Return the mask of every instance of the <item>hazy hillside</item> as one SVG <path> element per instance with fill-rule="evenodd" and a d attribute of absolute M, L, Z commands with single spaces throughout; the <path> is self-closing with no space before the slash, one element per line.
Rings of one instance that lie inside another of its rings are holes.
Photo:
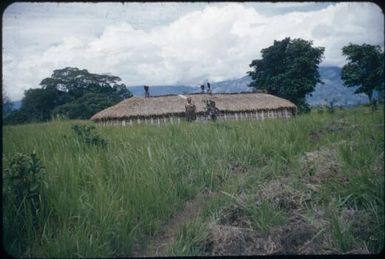
<path fill-rule="evenodd" d="M 320 67 L 319 69 L 321 78 L 324 84 L 317 84 L 315 90 L 312 94 L 312 96 L 307 96 L 307 100 L 311 106 L 315 106 L 325 104 L 331 101 L 334 101 L 335 105 L 350 106 L 356 105 L 363 104 L 368 102 L 368 97 L 364 94 L 354 94 L 355 88 L 348 88 L 344 86 L 342 81 L 340 77 L 341 68 L 332 66 L 326 67 Z M 223 81 L 217 83 L 213 83 L 213 90 L 215 93 L 226 92 L 224 93 L 233 92 L 252 91 L 247 85 L 251 82 L 251 78 L 248 75 L 239 79 Z"/>
<path fill-rule="evenodd" d="M 21 107 L 22 101 L 20 100 L 16 101 L 10 103 L 12 103 L 12 108 L 17 110 Z"/>
<path fill-rule="evenodd" d="M 248 85 L 251 81 L 251 78 L 248 76 L 244 76 L 243 78 L 237 79 L 228 80 L 215 83 L 212 84 L 213 92 L 216 93 L 224 93 L 251 92 L 253 88 L 248 87 Z"/>
<path fill-rule="evenodd" d="M 337 67 L 320 67 L 319 71 L 320 71 L 321 80 L 325 83 L 323 85 L 318 83 L 312 95 L 307 97 L 308 102 L 313 106 L 318 105 L 326 104 L 326 102 L 334 101 L 336 105 L 349 106 L 357 105 L 361 104 L 368 103 L 368 97 L 364 94 L 354 94 L 355 88 L 349 88 L 344 86 L 342 81 L 340 77 L 341 68 Z"/>
<path fill-rule="evenodd" d="M 150 86 L 149 91 L 151 96 L 165 95 L 168 94 L 184 94 L 188 93 L 199 92 L 201 88 L 197 87 L 190 86 L 184 85 L 161 85 L 159 86 Z M 144 96 L 144 91 L 143 86 L 132 86 L 127 88 L 132 92 L 134 96 Z"/>
<path fill-rule="evenodd" d="M 367 103 L 369 98 L 364 94 L 354 94 L 355 88 L 348 88 L 344 86 L 340 76 L 341 68 L 332 66 L 319 67 L 321 78 L 324 84 L 317 84 L 315 90 L 312 94 L 306 97 L 311 106 L 326 104 L 331 101 L 334 101 L 335 105 L 350 106 Z M 215 82 L 211 84 L 214 93 L 227 93 L 250 92 L 252 89 L 248 85 L 252 79 L 248 76 L 241 77 L 243 78 L 227 80 L 219 82 Z M 199 92 L 200 88 L 198 87 L 182 85 L 173 85 L 169 86 L 156 86 L 150 87 L 150 91 L 151 95 L 179 94 Z M 129 88 L 135 96 L 144 96 L 143 86 L 134 86 Z"/>

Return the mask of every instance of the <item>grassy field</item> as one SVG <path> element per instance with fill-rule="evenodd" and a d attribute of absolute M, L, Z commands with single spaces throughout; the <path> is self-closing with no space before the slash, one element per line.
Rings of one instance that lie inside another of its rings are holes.
<path fill-rule="evenodd" d="M 335 114 L 314 112 L 287 120 L 248 121 L 165 125 L 138 125 L 131 127 L 96 127 L 95 132 L 108 142 L 106 146 L 87 144 L 70 129 L 74 125 L 93 125 L 86 121 L 55 121 L 47 123 L 3 127 L 3 175 L 17 153 L 30 154 L 34 152 L 44 168 L 42 174 L 38 212 L 33 214 L 25 203 L 20 205 L 11 194 L 5 193 L 6 181 L 3 186 L 3 233 L 4 247 L 9 254 L 19 257 L 105 257 L 131 256 L 138 245 L 142 251 L 150 250 L 152 240 L 162 232 L 172 218 L 183 212 L 187 201 L 193 201 L 199 193 L 210 193 L 201 205 L 199 215 L 178 225 L 175 238 L 162 255 L 288 254 L 379 253 L 384 247 L 384 108 L 372 113 L 367 106 L 353 109 L 336 110 Z"/>

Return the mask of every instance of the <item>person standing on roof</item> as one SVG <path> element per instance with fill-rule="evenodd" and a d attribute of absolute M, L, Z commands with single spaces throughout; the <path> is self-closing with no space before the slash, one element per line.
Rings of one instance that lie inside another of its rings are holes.
<path fill-rule="evenodd" d="M 211 93 L 211 88 L 209 87 L 211 87 L 209 82 L 207 82 L 207 93 L 211 94 L 212 92 Z"/>
<path fill-rule="evenodd" d="M 145 85 L 144 84 L 145 97 L 149 97 L 149 86 Z"/>

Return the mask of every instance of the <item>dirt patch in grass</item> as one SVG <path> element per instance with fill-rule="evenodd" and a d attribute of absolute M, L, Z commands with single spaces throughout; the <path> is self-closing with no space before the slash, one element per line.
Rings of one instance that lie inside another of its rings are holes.
<path fill-rule="evenodd" d="M 250 220 L 244 213 L 239 205 L 235 204 L 231 204 L 230 206 L 226 207 L 221 211 L 221 215 L 218 222 L 219 224 L 228 226 L 244 228 L 252 228 L 252 224 Z"/>
<path fill-rule="evenodd" d="M 279 249 L 274 253 L 279 254 L 316 254 L 320 249 L 320 240 L 317 239 L 317 229 L 312 225 L 305 220 L 299 214 L 294 214 L 289 217 L 288 223 L 281 227 L 277 227 L 271 230 L 271 235 L 276 239 L 279 245 Z"/>
<path fill-rule="evenodd" d="M 144 244 L 136 244 L 133 249 L 132 256 L 136 257 L 145 256 L 163 256 L 167 251 L 170 245 L 175 242 L 176 234 L 177 230 L 180 225 L 197 217 L 200 213 L 203 207 L 206 202 L 214 193 L 209 190 L 204 190 L 197 195 L 194 199 L 187 202 L 184 208 L 181 212 L 177 214 L 161 229 L 165 230 L 159 234 L 149 241 L 147 246 Z"/>
<path fill-rule="evenodd" d="M 337 253 L 330 248 L 330 234 L 327 233 L 328 225 L 328 220 L 323 210 L 316 208 L 310 218 L 304 216 L 306 210 L 304 204 L 311 200 L 313 191 L 316 191 L 319 184 L 311 184 L 310 182 L 321 183 L 332 176 L 328 173 L 337 171 L 339 166 L 336 160 L 336 154 L 325 149 L 326 150 L 316 151 L 309 154 L 304 159 L 305 166 L 316 166 L 313 176 L 304 177 L 304 188 L 294 188 L 291 178 L 287 177 L 272 180 L 260 186 L 260 190 L 256 194 L 252 195 L 241 194 L 236 197 L 234 202 L 223 209 L 217 222 L 210 225 L 208 238 L 206 242 L 206 255 L 214 256 L 237 255 L 263 255 L 280 254 L 284 255 L 297 254 L 303 254 L 308 255 Z M 242 207 L 244 205 L 253 206 L 254 202 L 257 208 L 261 202 L 270 202 L 272 208 L 285 211 L 287 216 L 285 224 L 281 225 L 271 226 L 269 231 L 263 234 L 252 224 L 252 220 Z M 320 155 L 323 162 L 319 166 L 316 161 L 320 161 Z M 347 217 L 352 214 L 347 213 Z"/>
<path fill-rule="evenodd" d="M 224 208 L 221 212 L 219 220 L 214 224 L 210 224 L 208 238 L 206 242 L 206 254 L 212 256 L 237 255 L 258 255 L 281 254 L 314 254 L 321 250 L 319 246 L 321 238 L 317 236 L 318 229 L 298 214 L 303 202 L 309 198 L 306 192 L 295 190 L 289 183 L 289 178 L 282 178 L 277 180 L 273 180 L 262 186 L 260 192 L 253 196 L 242 195 L 237 196 L 237 201 Z M 284 225 L 272 226 L 268 232 L 263 234 L 252 224 L 252 220 L 242 207 L 242 205 L 247 203 L 249 207 L 254 203 L 257 208 L 261 202 L 267 200 L 275 209 L 284 209 L 287 213 L 287 221 Z"/>
<path fill-rule="evenodd" d="M 328 180 L 336 175 L 340 169 L 341 166 L 337 156 L 338 155 L 336 149 L 332 148 L 323 147 L 319 150 L 305 153 L 304 157 L 300 161 L 302 165 L 302 172 L 304 177 L 303 179 L 305 183 L 315 184 L 319 184 Z"/>
<path fill-rule="evenodd" d="M 297 209 L 301 207 L 302 203 L 310 198 L 309 193 L 297 190 L 294 189 L 290 184 L 290 178 L 281 178 L 276 180 L 273 180 L 263 185 L 257 196 L 260 200 L 267 200 L 271 202 L 275 207 L 289 211 Z"/>
<path fill-rule="evenodd" d="M 220 216 L 216 223 L 209 224 L 209 234 L 205 244 L 205 253 L 210 256 L 259 255 L 271 255 L 275 254 L 290 255 L 357 254 L 366 254 L 370 252 L 364 242 L 353 242 L 351 251 L 342 251 L 333 245 L 333 239 L 329 217 L 322 205 L 312 204 L 312 193 L 319 191 L 323 184 L 331 180 L 336 180 L 346 184 L 350 180 L 342 175 L 342 167 L 338 158 L 338 145 L 347 144 L 354 148 L 354 144 L 342 141 L 305 154 L 301 159 L 300 188 L 294 188 L 292 176 L 272 180 L 260 186 L 259 191 L 252 195 L 241 194 L 234 198 L 234 202 L 220 211 Z M 268 201 L 274 209 L 284 210 L 288 221 L 282 225 L 271 226 L 267 233 L 262 233 L 252 224 L 252 220 L 242 207 L 244 205 L 253 206 Z M 358 211 L 351 208 L 338 208 L 336 212 L 339 216 L 340 223 L 345 235 L 345 226 L 351 226 L 350 230 L 353 237 L 368 241 L 371 233 L 367 226 L 376 223 L 370 221 L 370 216 L 363 211 Z M 341 131 L 346 125 L 342 125 L 330 130 Z M 375 171 L 379 171 L 384 167 L 378 166 Z M 310 201 L 312 205 L 308 207 Z M 378 156 L 382 159 L 383 155 Z"/>
<path fill-rule="evenodd" d="M 211 256 L 244 255 L 264 255 L 281 254 L 285 255 L 296 254 L 318 254 L 322 252 L 321 241 L 322 236 L 317 235 L 317 229 L 298 215 L 293 215 L 289 218 L 289 222 L 283 226 L 273 228 L 268 234 L 262 235 L 257 230 L 250 228 L 218 224 L 211 224 L 209 227 L 209 233 L 205 247 L 205 253 Z"/>
<path fill-rule="evenodd" d="M 270 237 L 266 238 L 261 236 L 258 232 L 252 229 L 248 228 L 244 228 L 226 225 L 221 225 L 213 224 L 209 226 L 209 233 L 208 238 L 206 242 L 206 246 L 205 251 L 207 255 L 213 256 L 236 255 L 254 255 L 271 254 L 277 249 L 277 245 Z"/>

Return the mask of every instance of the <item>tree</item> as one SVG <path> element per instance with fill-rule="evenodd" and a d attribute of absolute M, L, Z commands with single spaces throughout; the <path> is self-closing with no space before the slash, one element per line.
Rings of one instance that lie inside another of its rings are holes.
<path fill-rule="evenodd" d="M 54 88 L 41 89 L 39 88 L 37 89 L 30 89 L 25 91 L 25 96 L 22 101 L 21 110 L 27 112 L 29 117 L 28 121 L 48 121 L 51 117 L 51 113 L 56 106 L 65 103 L 64 93 Z"/>
<path fill-rule="evenodd" d="M 53 74 L 48 78 L 43 79 L 40 85 L 45 89 L 54 88 L 60 91 L 66 92 L 70 96 L 74 98 L 82 96 L 85 92 L 106 93 L 114 93 L 124 98 L 132 96 L 130 92 L 124 84 L 117 83 L 122 80 L 119 77 L 111 75 L 102 75 L 90 73 L 85 69 L 81 70 L 77 68 L 67 67 L 63 69 L 54 70 Z"/>
<path fill-rule="evenodd" d="M 383 99 L 384 87 L 384 54 L 380 47 L 366 44 L 359 45 L 350 43 L 348 46 L 343 47 L 342 51 L 343 55 L 347 57 L 348 63 L 342 67 L 341 78 L 347 87 L 351 87 L 358 86 L 358 87 L 355 93 L 365 93 L 368 97 L 370 103 L 373 103 L 373 91 L 376 90 L 380 92 Z"/>
<path fill-rule="evenodd" d="M 13 123 L 34 122 L 45 121 L 50 119 L 52 110 L 58 105 L 64 103 L 57 101 L 61 98 L 57 97 L 62 94 L 55 89 L 39 89 L 29 89 L 24 92 L 24 97 L 22 101 L 22 104 L 19 110 L 14 112 L 7 117 L 6 123 Z"/>
<path fill-rule="evenodd" d="M 20 109 L 11 113 L 5 118 L 3 119 L 3 123 L 6 124 L 19 124 L 29 122 L 30 119 L 29 114 L 29 113 L 24 110 Z"/>
<path fill-rule="evenodd" d="M 69 119 L 89 119 L 93 115 L 99 111 L 118 103 L 122 99 L 118 96 L 112 95 L 107 95 L 99 93 L 87 93 L 82 96 L 72 101 L 56 107 L 52 113 L 54 116 L 59 115 L 63 115 Z"/>
<path fill-rule="evenodd" d="M 305 111 L 310 109 L 304 97 L 313 91 L 317 83 L 322 83 L 318 70 L 318 66 L 323 57 L 324 47 L 312 47 L 312 41 L 308 41 L 301 39 L 294 39 L 286 38 L 281 41 L 274 41 L 273 45 L 267 48 L 261 50 L 262 55 L 262 59 L 253 60 L 249 66 L 254 70 L 248 72 L 253 81 L 248 85 L 256 89 L 265 90 L 274 95 L 290 100 L 298 106 L 299 111 Z"/>
<path fill-rule="evenodd" d="M 63 114 L 72 119 L 87 119 L 99 111 L 117 103 L 125 98 L 132 97 L 131 93 L 124 84 L 119 84 L 120 78 L 116 76 L 108 75 L 102 75 L 89 73 L 86 69 L 81 70 L 77 68 L 67 67 L 63 69 L 54 70 L 53 74 L 48 78 L 43 79 L 40 84 L 43 88 L 27 90 L 23 99 L 21 108 L 10 118 L 9 122 L 16 123 L 48 120 L 54 115 Z"/>

